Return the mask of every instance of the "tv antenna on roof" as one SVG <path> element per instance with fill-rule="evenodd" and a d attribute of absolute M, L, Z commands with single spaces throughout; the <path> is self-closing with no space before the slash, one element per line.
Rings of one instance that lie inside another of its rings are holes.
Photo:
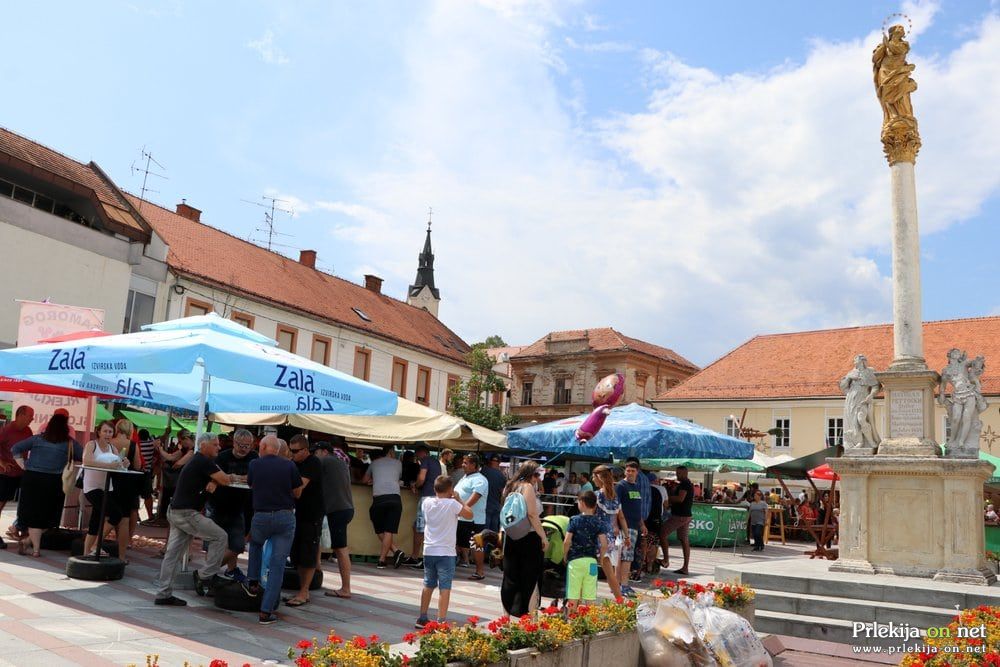
<path fill-rule="evenodd" d="M 278 203 L 287 204 L 291 202 L 275 197 L 262 196 L 261 198 L 265 203 L 243 199 L 242 201 L 263 208 L 265 218 L 264 223 L 264 227 L 255 229 L 255 231 L 267 233 L 267 249 L 272 251 L 273 239 L 274 236 L 283 236 L 290 237 L 291 235 L 278 232 L 274 230 L 274 217 L 276 212 L 285 213 L 290 215 L 294 215 L 294 210 L 278 207 Z"/>
<path fill-rule="evenodd" d="M 141 157 L 140 162 L 145 159 L 145 167 L 136 164 L 135 159 L 131 166 L 131 171 L 133 175 L 137 173 L 143 173 L 143 179 L 140 197 L 139 210 L 145 198 L 146 192 L 158 193 L 159 191 L 146 187 L 149 175 L 168 180 L 168 177 L 150 169 L 152 164 L 165 171 L 165 167 L 155 160 L 151 152 L 149 152 L 144 145 L 141 150 Z"/>

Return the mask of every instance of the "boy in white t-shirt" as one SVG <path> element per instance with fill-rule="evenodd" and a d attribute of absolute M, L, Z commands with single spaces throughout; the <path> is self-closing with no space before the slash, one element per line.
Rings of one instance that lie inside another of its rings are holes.
<path fill-rule="evenodd" d="M 434 589 L 439 588 L 438 620 L 442 622 L 446 619 L 456 564 L 456 535 L 459 517 L 467 520 L 473 518 L 473 510 L 455 494 L 452 480 L 447 475 L 440 475 L 434 482 L 435 497 L 422 498 L 422 509 L 425 520 L 424 543 L 424 586 L 421 596 L 420 612 L 415 627 L 421 630 L 429 621 L 427 616 Z"/>

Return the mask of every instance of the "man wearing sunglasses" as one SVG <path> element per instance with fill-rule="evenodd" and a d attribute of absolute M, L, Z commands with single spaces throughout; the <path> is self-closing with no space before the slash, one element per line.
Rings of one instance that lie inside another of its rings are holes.
<path fill-rule="evenodd" d="M 301 494 L 296 500 L 295 533 L 290 555 L 292 563 L 298 570 L 300 589 L 295 595 L 285 599 L 287 606 L 298 607 L 309 602 L 310 594 L 309 589 L 319 562 L 322 522 L 325 517 L 322 483 L 322 465 L 318 458 L 311 453 L 308 439 L 303 433 L 290 438 L 289 445 L 290 455 L 301 476 L 304 485 Z"/>

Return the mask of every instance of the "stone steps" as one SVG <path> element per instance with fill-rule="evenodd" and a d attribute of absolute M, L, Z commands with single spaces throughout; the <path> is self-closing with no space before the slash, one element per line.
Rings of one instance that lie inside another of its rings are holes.
<path fill-rule="evenodd" d="M 1000 607 L 1000 587 L 963 585 L 908 577 L 838 573 L 828 572 L 829 562 L 805 559 L 785 559 L 717 566 L 714 579 L 720 582 L 738 581 L 755 589 L 755 629 L 760 632 L 861 646 L 901 647 L 905 641 L 899 637 L 877 638 L 854 635 L 854 622 L 899 626 L 910 626 L 924 632 L 925 628 L 947 625 L 960 609 L 972 608 L 982 604 Z M 911 639 L 908 644 L 921 642 Z"/>
<path fill-rule="evenodd" d="M 922 628 L 933 626 L 947 625 L 955 615 L 955 610 L 936 607 L 884 602 L 871 600 L 861 600 L 838 597 L 787 592 L 760 589 L 757 593 L 755 604 L 758 615 L 762 611 L 770 611 L 829 619 L 839 619 L 847 621 L 907 624 Z"/>

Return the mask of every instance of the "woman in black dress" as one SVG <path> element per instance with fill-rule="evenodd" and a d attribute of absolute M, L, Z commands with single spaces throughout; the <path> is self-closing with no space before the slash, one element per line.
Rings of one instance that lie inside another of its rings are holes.
<path fill-rule="evenodd" d="M 65 498 L 62 483 L 62 473 L 70 455 L 76 461 L 82 460 L 82 446 L 70 439 L 68 417 L 55 413 L 49 421 L 44 433 L 19 442 L 11 450 L 15 462 L 24 469 L 17 511 L 19 527 L 28 529 L 28 537 L 19 543 L 19 552 L 23 554 L 30 548 L 32 556 L 39 557 L 41 536 L 44 531 L 59 525 Z"/>
<path fill-rule="evenodd" d="M 524 498 L 526 515 L 522 520 L 505 528 L 503 567 L 503 579 L 501 587 L 501 601 L 506 612 L 514 618 L 529 613 L 536 605 L 536 592 L 540 584 L 543 568 L 544 553 L 548 545 L 547 539 L 540 519 L 542 504 L 535 491 L 534 476 L 538 468 L 538 462 L 529 461 L 522 464 L 513 478 L 505 487 L 504 502 L 511 493 L 520 493 Z"/>

